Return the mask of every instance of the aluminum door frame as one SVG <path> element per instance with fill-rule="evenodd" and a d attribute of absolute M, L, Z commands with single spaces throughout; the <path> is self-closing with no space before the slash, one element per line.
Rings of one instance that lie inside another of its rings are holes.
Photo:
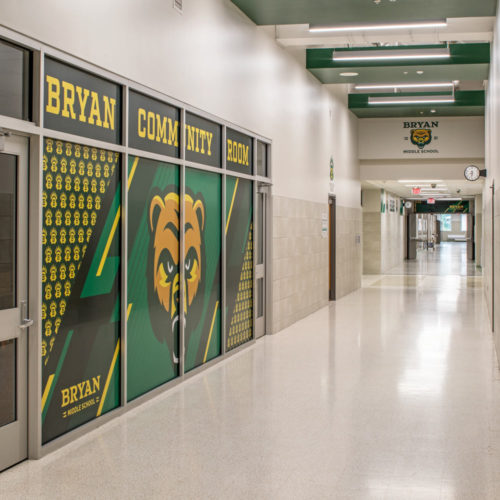
<path fill-rule="evenodd" d="M 254 252 L 255 264 L 255 292 L 256 296 L 255 305 L 255 338 L 258 339 L 266 334 L 267 326 L 267 322 L 266 318 L 268 309 L 267 305 L 268 301 L 268 288 L 267 284 L 268 280 L 268 248 L 269 244 L 268 235 L 268 223 L 269 219 L 268 212 L 270 186 L 259 182 L 257 184 L 255 209 L 256 215 L 255 246 Z M 258 249 L 261 244 L 259 234 L 262 234 L 263 240 L 263 249 L 262 253 L 263 261 L 260 265 L 257 260 L 258 256 Z M 263 197 L 262 209 L 263 213 L 261 218 L 259 212 L 259 205 L 258 201 L 259 195 Z M 261 292 L 264 296 L 259 298 L 259 289 L 257 284 L 260 279 L 264 280 Z M 263 314 L 258 318 L 258 302 L 262 299 Z M 262 222 L 264 226 L 260 232 L 256 226 Z"/>
<path fill-rule="evenodd" d="M 0 427 L 0 471 L 28 458 L 28 337 L 29 333 L 28 308 L 28 166 L 29 147 L 28 138 L 13 134 L 8 137 L 2 135 L 2 139 L 5 143 L 4 147 L 0 149 L 0 153 L 17 156 L 17 168 L 16 245 L 17 249 L 16 262 L 16 289 L 17 307 L 0 311 L 0 341 L 16 339 L 16 420 L 10 424 Z"/>

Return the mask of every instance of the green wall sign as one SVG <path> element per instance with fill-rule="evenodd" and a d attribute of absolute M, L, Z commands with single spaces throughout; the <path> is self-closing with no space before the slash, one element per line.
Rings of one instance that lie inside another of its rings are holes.
<path fill-rule="evenodd" d="M 253 174 L 253 142 L 252 138 L 241 133 L 228 128 L 227 130 L 226 147 L 226 166 L 228 170 L 251 175 Z"/>
<path fill-rule="evenodd" d="M 121 142 L 121 88 L 116 84 L 50 58 L 46 56 L 45 61 L 44 90 L 44 127 L 51 129 L 117 144 Z"/>
<path fill-rule="evenodd" d="M 416 213 L 450 213 L 448 214 L 457 213 L 469 213 L 470 208 L 470 204 L 468 200 L 454 201 L 436 200 L 436 204 L 429 204 L 425 201 L 419 201 L 415 202 Z"/>
<path fill-rule="evenodd" d="M 221 126 L 211 121 L 196 115 L 190 113 L 186 113 L 185 137 L 186 143 L 186 160 L 203 164 L 210 166 L 221 167 Z"/>
<path fill-rule="evenodd" d="M 180 109 L 152 98 L 143 95 L 134 91 L 130 90 L 129 95 L 129 134 L 128 138 L 130 147 L 178 158 L 180 154 Z"/>

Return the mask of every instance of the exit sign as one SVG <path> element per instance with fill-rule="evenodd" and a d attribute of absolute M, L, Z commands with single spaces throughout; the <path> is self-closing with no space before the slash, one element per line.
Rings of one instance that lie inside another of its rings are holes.
<path fill-rule="evenodd" d="M 412 194 L 416 195 L 420 194 L 421 190 L 421 188 L 419 187 L 416 187 L 412 188 Z"/>
<path fill-rule="evenodd" d="M 428 204 L 435 204 L 436 200 L 433 198 L 428 198 L 427 201 Z"/>

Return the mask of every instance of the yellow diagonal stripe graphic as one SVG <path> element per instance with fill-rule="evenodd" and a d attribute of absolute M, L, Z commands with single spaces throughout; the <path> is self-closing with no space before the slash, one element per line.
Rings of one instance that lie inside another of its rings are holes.
<path fill-rule="evenodd" d="M 134 303 L 130 303 L 128 306 L 127 311 L 127 320 L 128 320 L 130 315 L 133 304 Z"/>
<path fill-rule="evenodd" d="M 97 277 L 101 276 L 104 265 L 115 233 L 120 219 L 121 207 L 119 207 L 109 236 L 102 256 L 96 275 Z"/>
<path fill-rule="evenodd" d="M 136 157 L 133 164 L 131 171 L 128 178 L 128 184 L 127 188 L 128 190 L 130 189 L 131 183 L 136 171 L 139 159 L 140 158 Z"/>
<path fill-rule="evenodd" d="M 109 387 L 110 382 L 118 356 L 120 345 L 120 339 L 118 339 L 111 364 L 109 370 L 106 382 L 101 398 L 99 406 L 97 413 L 97 417 L 101 415 L 103 407 L 107 394 Z"/>
<path fill-rule="evenodd" d="M 203 363 L 205 363 L 207 358 L 209 348 L 214 325 L 217 311 L 219 303 L 219 301 L 217 301 L 215 307 L 211 324 L 209 336 L 207 343 L 203 361 Z"/>
<path fill-rule="evenodd" d="M 50 390 L 52 384 L 55 376 L 55 374 L 53 374 L 49 376 L 42 398 L 41 403 L 41 408 L 42 412 L 43 412 Z"/>
<path fill-rule="evenodd" d="M 228 216 L 226 224 L 226 228 L 225 231 L 227 235 L 230 220 L 233 208 L 236 195 L 239 182 L 239 177 L 236 181 L 235 185 L 232 199 Z"/>

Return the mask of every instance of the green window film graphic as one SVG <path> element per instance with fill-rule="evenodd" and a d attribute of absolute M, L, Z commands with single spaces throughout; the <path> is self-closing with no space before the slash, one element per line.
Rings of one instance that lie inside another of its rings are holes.
<path fill-rule="evenodd" d="M 221 268 L 221 177 L 217 174 L 186 168 L 186 193 L 184 206 L 185 228 L 185 254 L 184 258 L 185 288 L 185 309 L 186 313 L 185 332 L 185 343 L 186 347 L 185 370 L 190 370 L 218 356 L 221 351 Z"/>
<path fill-rule="evenodd" d="M 253 212 L 253 184 L 250 180 L 228 177 L 226 187 L 226 305 L 227 350 L 230 350 L 252 339 L 253 335 L 253 226 L 252 222 Z"/>
<path fill-rule="evenodd" d="M 127 397 L 131 400 L 178 376 L 179 372 L 179 323 L 183 320 L 179 316 L 179 167 L 156 161 L 130 156 L 128 168 L 128 286 L 127 309 L 127 368 L 128 372 Z"/>
<path fill-rule="evenodd" d="M 42 252 L 42 438 L 44 443 L 120 405 L 120 365 L 119 361 L 120 343 L 120 218 L 121 208 L 119 167 L 121 158 L 117 153 L 67 142 L 44 139 L 42 209 L 43 207 Z"/>

